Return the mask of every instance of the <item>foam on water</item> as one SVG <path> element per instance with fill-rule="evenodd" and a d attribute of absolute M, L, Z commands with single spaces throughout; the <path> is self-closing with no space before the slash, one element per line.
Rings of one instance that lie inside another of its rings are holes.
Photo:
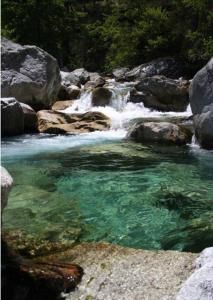
<path fill-rule="evenodd" d="M 16 157 L 30 156 L 40 153 L 60 151 L 64 151 L 68 149 L 89 145 L 102 143 L 106 142 L 119 141 L 125 137 L 126 131 L 121 129 L 119 130 L 112 130 L 100 132 L 85 133 L 77 135 L 53 135 L 45 134 L 27 135 L 6 139 L 2 143 L 2 160 Z"/>
<path fill-rule="evenodd" d="M 191 115 L 191 111 L 190 104 L 185 112 L 161 112 L 144 107 L 143 103 L 136 103 L 128 102 L 129 94 L 130 90 L 132 87 L 133 83 L 117 83 L 110 81 L 107 86 L 112 93 L 112 98 L 109 106 L 101 107 L 93 107 L 91 101 L 92 91 L 87 91 L 83 92 L 80 99 L 75 101 L 73 105 L 62 112 L 69 113 L 84 113 L 88 111 L 96 111 L 101 112 L 106 115 L 111 119 L 112 124 L 110 129 L 124 129 L 131 120 L 144 117 L 144 118 L 151 117 L 164 117 L 186 116 L 186 117 Z"/>

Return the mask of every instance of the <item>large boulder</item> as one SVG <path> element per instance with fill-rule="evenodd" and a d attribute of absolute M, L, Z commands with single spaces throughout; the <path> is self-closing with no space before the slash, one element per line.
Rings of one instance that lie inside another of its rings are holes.
<path fill-rule="evenodd" d="M 11 176 L 5 168 L 1 166 L 0 169 L 1 167 L 1 213 L 6 206 L 8 201 L 8 199 L 9 193 L 11 189 L 13 184 L 13 180 Z"/>
<path fill-rule="evenodd" d="M 42 110 L 37 113 L 38 119 L 38 128 L 39 132 L 44 133 L 61 134 L 68 133 L 72 134 L 85 133 L 95 131 L 100 131 L 109 129 L 110 125 L 110 119 L 102 113 L 98 112 L 89 112 L 81 114 L 68 114 L 60 112 L 53 111 L 47 110 Z"/>
<path fill-rule="evenodd" d="M 49 108 L 55 100 L 60 87 L 61 78 L 58 64 L 56 59 L 43 50 L 35 46 L 22 46 L 12 42 L 2 37 L 1 53 L 2 67 L 2 97 L 14 97 L 19 101 L 23 102 L 30 105 L 37 110 L 42 107 Z"/>
<path fill-rule="evenodd" d="M 14 98 L 1 98 L 1 127 L 2 137 L 6 136 L 10 136 L 22 134 L 24 131 L 24 114 L 21 106 L 19 102 Z"/>
<path fill-rule="evenodd" d="M 110 101 L 112 96 L 112 92 L 108 89 L 104 87 L 98 87 L 100 88 L 95 88 L 92 93 L 92 105 L 95 106 L 106 106 L 110 104 Z"/>
<path fill-rule="evenodd" d="M 175 111 L 180 112 L 185 111 L 189 103 L 188 91 L 189 83 L 188 81 L 182 79 L 178 80 L 171 79 L 164 76 L 155 76 L 151 77 L 148 77 L 141 80 L 130 93 L 129 102 L 143 102 L 145 107 L 155 109 L 161 111 Z"/>
<path fill-rule="evenodd" d="M 195 134 L 200 145 L 204 148 L 213 149 L 213 57 L 205 67 L 198 72 L 193 79 L 190 88 L 189 92 L 190 98 L 190 103 L 194 119 Z"/>
<path fill-rule="evenodd" d="M 140 65 L 127 72 L 123 76 L 127 81 L 134 80 L 140 80 L 146 77 L 149 77 L 157 75 L 163 75 L 170 78 L 178 78 L 181 76 L 182 70 L 180 63 L 178 63 L 174 58 L 168 57 L 164 57 L 166 58 L 159 58 L 150 62 Z"/>
<path fill-rule="evenodd" d="M 181 290 L 180 290 L 176 299 L 177 300 L 206 300 L 213 299 L 213 247 L 209 248 L 207 248 L 201 252 L 201 256 L 197 259 L 196 264 L 196 269 L 195 271 L 182 286 Z"/>
<path fill-rule="evenodd" d="M 130 130 L 127 135 L 127 139 L 129 139 L 137 142 L 146 143 L 157 143 L 164 144 L 179 145 L 183 145 L 190 142 L 191 141 L 192 133 L 188 130 L 187 129 L 172 123 L 166 122 L 143 122 L 145 123 L 140 123 L 133 126 Z"/>

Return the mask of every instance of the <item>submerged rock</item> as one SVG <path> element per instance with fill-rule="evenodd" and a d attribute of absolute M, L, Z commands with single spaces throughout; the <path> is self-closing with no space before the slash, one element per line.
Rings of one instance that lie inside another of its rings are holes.
<path fill-rule="evenodd" d="M 194 118 L 195 135 L 200 145 L 204 148 L 213 149 L 213 57 L 205 67 L 198 72 L 194 77 L 190 86 L 190 103 L 192 110 Z"/>
<path fill-rule="evenodd" d="M 6 136 L 10 136 L 22 134 L 24 131 L 24 114 L 21 106 L 19 102 L 14 98 L 1 98 L 1 123 L 2 137 Z"/>
<path fill-rule="evenodd" d="M 137 124 L 131 129 L 130 130 L 127 135 L 127 139 L 129 139 L 133 140 L 137 142 L 146 143 L 160 143 L 164 144 L 183 145 L 191 141 L 191 139 L 192 135 L 190 131 L 186 130 L 175 124 L 166 122 L 158 122 L 160 123 L 152 122 L 143 122 L 145 123 Z"/>
<path fill-rule="evenodd" d="M 6 39 L 7 38 L 2 38 L 1 58 L 2 60 L 2 97 L 15 97 L 17 100 L 30 105 L 35 109 L 44 108 L 49 108 L 55 100 L 60 87 L 61 78 L 58 64 L 56 59 L 43 50 L 35 46 L 27 46 L 29 45 L 22 46 Z"/>
<path fill-rule="evenodd" d="M 92 105 L 95 106 L 106 106 L 110 104 L 110 101 L 112 96 L 112 92 L 108 89 L 103 87 L 99 87 L 99 88 L 94 89 L 92 93 Z"/>
<path fill-rule="evenodd" d="M 110 125 L 110 119 L 102 113 L 98 112 L 89 112 L 81 114 L 68 114 L 60 112 L 52 111 L 48 110 L 44 110 L 37 113 L 38 119 L 38 128 L 39 132 L 44 133 L 60 134 L 69 133 L 74 134 L 90 132 L 98 130 L 98 131 L 105 130 L 109 129 Z"/>
<path fill-rule="evenodd" d="M 13 180 L 11 176 L 5 168 L 1 166 L 0 169 L 1 167 L 1 213 L 3 210 L 7 205 L 9 193 L 11 189 L 13 184 Z"/>
<path fill-rule="evenodd" d="M 143 78 L 135 87 L 136 89 L 130 92 L 130 97 L 129 101 L 134 103 L 143 102 L 145 107 L 152 108 L 161 111 L 176 111 L 178 112 L 185 111 L 189 103 L 188 90 L 189 82 L 182 80 L 175 80 L 168 78 L 164 76 L 152 76 L 154 77 Z"/>
<path fill-rule="evenodd" d="M 177 300 L 206 300 L 213 299 L 213 248 L 211 247 L 212 248 L 207 248 L 201 252 L 201 256 L 197 259 L 196 264 L 197 268 L 195 271 L 188 279 L 183 285 L 176 299 Z"/>

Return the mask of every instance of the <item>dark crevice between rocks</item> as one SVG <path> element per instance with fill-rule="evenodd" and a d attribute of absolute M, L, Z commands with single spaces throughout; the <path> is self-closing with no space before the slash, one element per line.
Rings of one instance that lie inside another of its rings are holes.
<path fill-rule="evenodd" d="M 9 247 L 6 241 L 2 238 L 1 242 L 2 256 L 2 299 L 5 300 L 51 300 L 62 299 L 61 292 L 69 292 L 75 289 L 76 285 L 80 282 L 83 275 L 83 269 L 78 265 L 56 261 L 48 261 L 36 259 L 27 259 L 22 257 Z"/>

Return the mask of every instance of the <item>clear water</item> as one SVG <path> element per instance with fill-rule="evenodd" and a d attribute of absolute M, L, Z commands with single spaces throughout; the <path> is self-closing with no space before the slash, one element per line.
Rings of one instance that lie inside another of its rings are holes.
<path fill-rule="evenodd" d="M 150 147 L 122 141 L 125 134 L 124 130 L 101 133 L 84 134 L 79 136 L 53 136 L 41 135 L 16 137 L 4 140 L 2 144 L 2 163 L 9 171 L 15 180 L 15 184 L 10 196 L 8 207 L 4 210 L 3 221 L 3 227 L 10 229 L 19 229 L 32 235 L 53 241 L 70 242 L 74 240 L 78 242 L 87 241 L 107 241 L 130 247 L 149 249 L 173 249 L 189 251 L 199 251 L 207 246 L 213 246 L 213 153 L 189 146 L 183 147 L 159 147 L 155 145 Z"/>

